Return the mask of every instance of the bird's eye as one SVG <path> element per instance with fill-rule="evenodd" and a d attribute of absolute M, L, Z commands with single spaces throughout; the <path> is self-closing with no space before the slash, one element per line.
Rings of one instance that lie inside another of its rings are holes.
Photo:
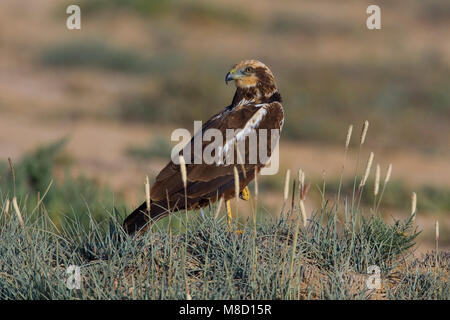
<path fill-rule="evenodd" d="M 245 72 L 249 73 L 253 71 L 253 68 L 251 67 L 246 67 L 245 70 Z"/>

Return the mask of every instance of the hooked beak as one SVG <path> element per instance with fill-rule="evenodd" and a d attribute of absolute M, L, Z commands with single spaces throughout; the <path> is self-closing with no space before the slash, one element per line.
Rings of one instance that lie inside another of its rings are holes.
<path fill-rule="evenodd" d="M 231 73 L 229 71 L 226 75 L 225 80 L 225 82 L 228 86 L 228 82 L 233 80 L 235 79 Z"/>

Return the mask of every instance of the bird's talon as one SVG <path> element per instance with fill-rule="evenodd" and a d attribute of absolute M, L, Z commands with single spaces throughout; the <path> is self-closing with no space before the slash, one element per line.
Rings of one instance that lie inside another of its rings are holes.
<path fill-rule="evenodd" d="M 243 200 L 248 201 L 250 198 L 250 192 L 248 187 L 247 186 L 240 192 L 239 197 Z"/>

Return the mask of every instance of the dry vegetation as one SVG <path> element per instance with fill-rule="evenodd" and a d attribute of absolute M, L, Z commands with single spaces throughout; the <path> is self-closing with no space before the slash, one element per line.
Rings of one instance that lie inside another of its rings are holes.
<path fill-rule="evenodd" d="M 169 239 L 165 228 L 169 221 L 162 221 L 160 232 L 141 243 L 113 244 L 95 234 L 90 218 L 101 221 L 118 212 L 122 215 L 144 198 L 143 180 L 146 174 L 153 178 L 169 157 L 171 130 L 182 125 L 192 130 L 192 120 L 204 120 L 227 105 L 234 91 L 223 84 L 223 76 L 231 65 L 244 58 L 257 58 L 268 64 L 274 72 L 283 95 L 287 118 L 281 144 L 281 169 L 278 175 L 261 179 L 260 215 L 276 219 L 258 226 L 263 238 L 273 231 L 287 233 L 260 250 L 268 255 L 274 254 L 275 246 L 285 249 L 282 257 L 260 257 L 262 263 L 275 263 L 279 268 L 258 292 L 243 288 L 239 279 L 223 270 L 228 282 L 226 293 L 205 289 L 204 281 L 224 286 L 197 270 L 206 267 L 189 254 L 189 277 L 198 290 L 195 297 L 283 297 L 354 298 L 358 297 L 423 298 L 448 298 L 448 288 L 437 280 L 433 254 L 406 260 L 393 267 L 400 275 L 391 289 L 369 295 L 358 290 L 361 281 L 352 264 L 339 271 L 320 266 L 304 254 L 308 242 L 316 236 L 312 230 L 299 232 L 299 246 L 295 258 L 302 262 L 305 273 L 294 275 L 296 289 L 292 289 L 284 268 L 292 255 L 288 251 L 295 227 L 292 220 L 277 220 L 282 202 L 285 170 L 303 168 L 311 185 L 305 205 L 309 213 L 325 203 L 335 203 L 338 191 L 342 194 L 340 204 L 354 193 L 355 175 L 360 179 L 370 150 L 374 152 L 373 169 L 367 180 L 357 216 L 380 214 L 385 221 L 409 219 L 411 192 L 417 192 L 417 214 L 415 224 L 421 232 L 415 239 L 418 252 L 434 249 L 434 222 L 440 220 L 442 250 L 448 249 L 450 242 L 450 155 L 448 145 L 450 133 L 450 49 L 448 41 L 450 30 L 450 6 L 447 0 L 381 2 L 383 30 L 371 33 L 364 26 L 367 3 L 355 0 L 343 3 L 334 1 L 258 0 L 258 4 L 233 0 L 222 1 L 158 0 L 80 0 L 83 17 L 81 31 L 68 31 L 65 27 L 65 5 L 56 0 L 33 1 L 24 6 L 16 0 L 1 0 L 0 5 L 0 131 L 0 203 L 2 210 L 2 248 L 11 260 L 16 252 L 34 257 L 29 263 L 42 263 L 43 274 L 50 276 L 58 264 L 48 254 L 54 250 L 64 250 L 54 256 L 68 264 L 72 259 L 92 267 L 106 263 L 117 273 L 134 264 L 133 259 L 123 262 L 121 256 L 125 247 L 140 251 L 152 240 L 163 249 L 163 259 L 181 255 L 183 251 L 171 252 L 169 241 L 181 241 L 181 234 Z M 4 268 L 9 262 L 0 259 L 0 278 L 3 297 L 68 297 L 64 287 L 52 296 L 44 283 L 36 282 L 28 294 L 17 289 L 20 283 L 30 281 L 29 276 Z M 370 121 L 370 133 L 360 154 L 357 138 L 349 143 L 347 168 L 341 177 L 345 128 L 353 122 L 356 135 L 364 118 Z M 379 212 L 372 212 L 376 198 L 373 192 L 375 166 L 379 164 L 383 175 L 391 162 L 394 169 Z M 9 223 L 16 219 L 6 215 L 6 204 L 14 195 L 24 216 L 26 232 L 16 234 L 21 226 Z M 192 237 L 198 239 L 213 223 L 219 243 L 232 235 L 219 235 L 222 224 L 208 220 L 193 226 Z M 81 297 L 104 297 L 105 291 L 94 290 L 112 279 L 100 274 Z M 178 266 L 181 261 L 174 259 L 154 270 L 157 284 Z M 67 224 L 76 229 L 88 225 L 85 236 L 80 238 L 71 233 L 58 237 L 68 216 L 77 221 Z M 152 291 L 135 297 L 176 297 L 176 282 L 170 282 L 163 292 Z M 97 245 L 120 259 L 103 260 L 96 256 Z M 314 274 L 330 287 L 313 288 L 309 273 Z M 30 236 L 45 243 L 42 248 L 26 247 Z M 12 157 L 17 177 L 13 183 L 7 157 Z M 440 272 L 448 266 L 448 253 L 443 252 Z M 252 235 L 250 231 L 241 238 L 232 238 L 236 246 Z M 353 290 L 335 287 L 339 277 Z M 241 204 L 240 212 L 250 214 L 249 204 Z M 151 257 L 149 266 L 153 266 L 156 249 L 147 252 Z M 170 225 L 183 229 L 181 219 L 176 219 Z M 58 229 L 48 228 L 47 214 Z M 131 283 L 122 287 L 135 295 Z M 393 269 L 385 272 L 385 279 L 391 278 Z M 406 291 L 411 282 L 417 290 Z M 229 249 L 219 246 L 218 255 Z M 42 230 L 53 232 L 48 238 Z M 17 246 L 5 246 L 13 240 Z M 177 272 L 174 279 L 184 276 Z"/>
<path fill-rule="evenodd" d="M 235 218 L 231 231 L 223 217 L 216 217 L 214 206 L 204 212 L 202 216 L 191 212 L 186 215 L 171 215 L 175 225 L 158 224 L 149 232 L 137 238 L 126 236 L 120 226 L 121 217 L 115 209 L 107 210 L 108 218 L 98 222 L 88 213 L 89 223 L 84 225 L 76 215 L 72 218 L 67 217 L 60 228 L 55 226 L 46 209 L 38 205 L 38 214 L 34 210 L 23 215 L 26 208 L 14 204 L 11 212 L 9 205 L 4 207 L 0 216 L 0 251 L 1 255 L 0 298 L 7 299 L 272 299 L 448 299 L 450 295 L 448 277 L 450 263 L 448 251 L 433 251 L 419 259 L 413 257 L 411 249 L 418 234 L 413 217 L 387 225 L 376 212 L 365 218 L 363 211 L 347 204 L 342 212 L 338 205 L 323 205 L 317 213 L 306 213 L 300 199 L 297 203 L 290 208 L 283 208 L 279 218 L 270 218 L 256 211 L 253 222 L 239 224 Z M 81 289 L 68 290 L 66 270 L 71 265 L 81 266 Z M 367 270 L 374 264 L 380 268 L 381 283 L 378 289 L 369 288 Z M 307 224 L 302 224 L 299 211 L 308 216 Z"/>
<path fill-rule="evenodd" d="M 221 214 L 221 202 L 199 212 L 174 213 L 141 236 L 131 238 L 122 229 L 121 222 L 128 209 L 118 209 L 114 199 L 110 208 L 97 207 L 112 195 L 103 196 L 91 181 L 78 178 L 53 187 L 52 179 L 44 194 L 30 199 L 27 192 L 51 177 L 53 160 L 64 140 L 27 157 L 17 166 L 10 162 L 10 181 L 13 189 L 1 195 L 2 209 L 0 216 L 0 298 L 11 299 L 224 299 L 450 299 L 448 272 L 450 268 L 449 252 L 439 247 L 439 226 L 436 222 L 435 249 L 420 258 L 413 257 L 417 238 L 421 231 L 416 225 L 417 205 L 416 193 L 412 194 L 409 218 L 386 223 L 381 216 L 382 200 L 393 172 L 390 165 L 382 180 L 378 168 L 375 180 L 373 206 L 369 213 L 360 207 L 374 158 L 372 151 L 361 175 L 356 170 L 352 190 L 342 189 L 342 175 L 331 203 L 326 197 L 327 183 L 318 189 L 322 204 L 317 208 L 306 210 L 304 206 L 311 186 L 302 169 L 291 183 L 290 170 L 285 175 L 282 210 L 274 217 L 273 212 L 266 212 L 259 202 L 258 184 L 256 180 L 249 202 L 252 210 L 239 214 L 237 208 L 230 227 Z M 73 290 L 67 287 L 66 269 L 72 264 L 82 268 L 81 288 Z M 380 271 L 380 287 L 375 289 L 368 286 L 368 269 L 376 265 Z M 366 120 L 359 138 L 358 167 L 361 150 L 365 141 L 369 124 Z M 61 211 L 66 213 L 71 206 L 72 215 L 52 217 L 57 203 L 62 204 Z M 83 202 L 69 197 L 86 192 L 90 199 L 82 198 Z M 351 138 L 350 126 L 344 148 L 346 156 Z M 180 162 L 182 178 L 186 182 L 184 162 Z M 239 182 L 236 183 L 236 201 L 239 201 Z M 149 198 L 148 178 L 146 179 L 146 193 Z M 5 184 L 0 190 L 9 190 Z M 341 172 L 345 170 L 346 157 Z"/>

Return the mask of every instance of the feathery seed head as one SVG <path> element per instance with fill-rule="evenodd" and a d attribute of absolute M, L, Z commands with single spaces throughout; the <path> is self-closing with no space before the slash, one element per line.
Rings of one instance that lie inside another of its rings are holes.
<path fill-rule="evenodd" d="M 360 187 L 363 187 L 365 184 L 369 175 L 371 168 L 374 155 L 374 154 L 375 153 L 371 152 L 368 160 L 366 168 L 365 173 L 362 180 L 361 179 Z"/>
<path fill-rule="evenodd" d="M 364 144 L 367 132 L 369 126 L 369 122 L 366 120 L 363 125 L 360 141 L 361 146 L 363 144 Z"/>
<path fill-rule="evenodd" d="M 187 178 L 186 165 L 185 160 L 183 156 L 179 156 L 179 160 L 181 175 L 184 187 L 185 189 L 187 186 Z"/>
<path fill-rule="evenodd" d="M 378 194 L 379 189 L 380 175 L 380 166 L 378 163 L 376 167 L 375 178 L 374 191 L 374 195 L 377 196 Z"/>
<path fill-rule="evenodd" d="M 305 179 L 305 172 L 301 169 L 299 169 L 298 176 L 299 183 L 299 187 L 303 188 Z"/>
<path fill-rule="evenodd" d="M 286 172 L 285 180 L 284 191 L 284 200 L 285 202 L 288 198 L 289 189 L 290 177 L 290 170 L 289 168 Z"/>
<path fill-rule="evenodd" d="M 13 202 L 13 207 L 18 217 L 20 223 L 22 227 L 23 229 L 24 227 L 24 222 L 22 218 L 22 216 L 17 203 L 17 198 L 15 197 L 13 197 L 12 204 Z"/>
<path fill-rule="evenodd" d="M 151 203 L 150 198 L 150 185 L 148 175 L 146 176 L 145 185 L 146 203 L 148 213 L 150 211 L 150 207 Z"/>
<path fill-rule="evenodd" d="M 234 167 L 234 175 L 235 191 L 235 195 L 236 199 L 239 199 L 240 187 L 239 176 L 238 171 L 236 167 Z"/>
<path fill-rule="evenodd" d="M 306 212 L 304 204 L 304 201 L 302 200 L 301 199 L 299 203 L 300 209 L 300 210 L 302 217 L 303 226 L 306 227 L 307 221 Z"/>
<path fill-rule="evenodd" d="M 298 172 L 299 178 L 299 187 L 300 195 L 299 193 L 300 199 L 304 199 L 306 195 L 305 180 L 305 172 L 301 169 L 299 169 L 299 174 Z"/>
<path fill-rule="evenodd" d="M 349 125 L 346 138 L 345 148 L 348 149 L 352 133 L 353 127 L 353 125 Z"/>
<path fill-rule="evenodd" d="M 415 214 L 416 213 L 417 205 L 417 197 L 416 192 L 412 192 L 411 199 L 411 215 Z M 415 216 L 413 218 L 415 221 Z"/>
<path fill-rule="evenodd" d="M 386 175 L 385 179 L 384 184 L 387 184 L 389 181 L 391 176 L 392 168 L 392 164 L 389 164 Z"/>

